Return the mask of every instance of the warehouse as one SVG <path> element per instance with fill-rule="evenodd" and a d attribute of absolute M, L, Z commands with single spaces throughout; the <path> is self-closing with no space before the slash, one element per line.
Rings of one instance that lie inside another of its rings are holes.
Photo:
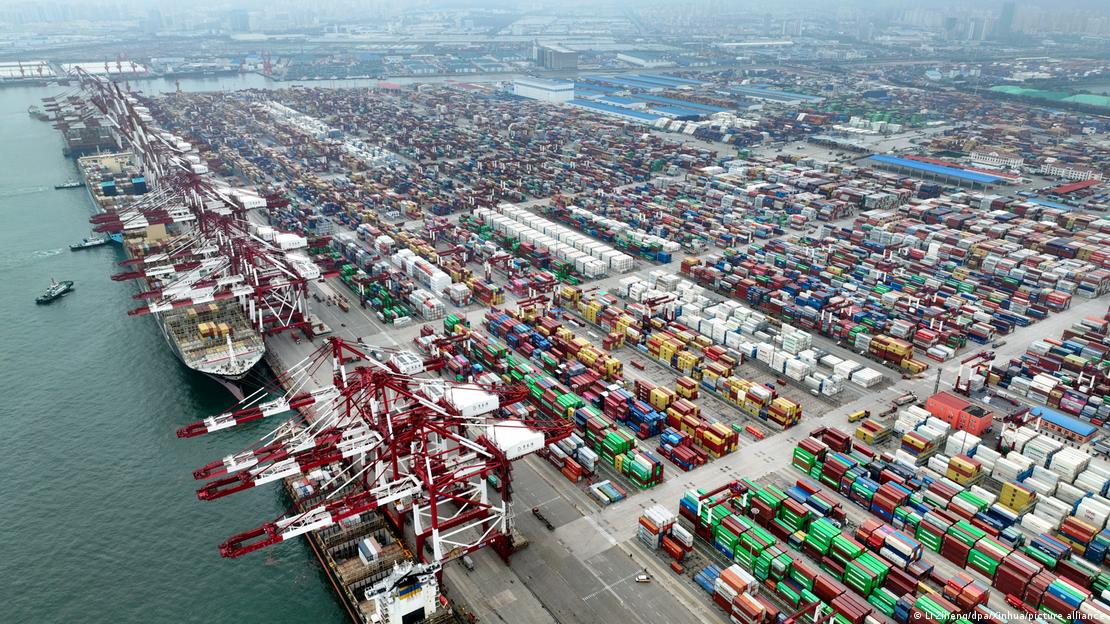
<path fill-rule="evenodd" d="M 1055 438 L 1077 445 L 1081 445 L 1091 442 L 1098 432 L 1098 428 L 1086 422 L 1065 415 L 1054 410 L 1038 406 L 1031 409 L 1030 414 L 1037 418 L 1041 432 Z"/>
<path fill-rule="evenodd" d="M 514 80 L 513 85 L 513 94 L 519 96 L 542 101 L 559 103 L 566 102 L 574 98 L 574 83 L 561 81 L 551 81 L 527 78 Z"/>
<path fill-rule="evenodd" d="M 802 94 L 794 93 L 772 89 L 754 87 L 750 86 L 732 87 L 731 92 L 735 94 L 754 99 L 770 101 L 786 104 L 816 103 L 824 101 L 824 98 Z"/>
<path fill-rule="evenodd" d="M 646 95 L 639 95 L 635 98 L 643 101 L 662 105 L 678 107 L 700 111 L 704 114 L 711 114 L 723 112 L 729 110 L 721 107 L 707 105 L 674 98 Z"/>
<path fill-rule="evenodd" d="M 664 116 L 682 120 L 695 120 L 700 119 L 705 116 L 704 112 L 683 107 L 654 105 L 648 108 L 650 111 Z"/>
<path fill-rule="evenodd" d="M 1062 185 L 1054 188 L 1049 191 L 1051 194 L 1058 195 L 1065 195 L 1100 184 L 1100 180 L 1094 179 L 1080 181 Z"/>
<path fill-rule="evenodd" d="M 614 86 L 629 90 L 662 90 L 664 87 L 660 85 L 638 80 L 631 76 L 624 75 L 615 77 L 599 76 L 586 76 L 585 78 L 590 81 Z"/>
<path fill-rule="evenodd" d="M 572 99 L 565 103 L 573 106 L 582 108 L 623 118 L 627 120 L 642 123 L 651 124 L 662 117 L 659 115 L 643 112 L 590 100 L 578 99 Z"/>
<path fill-rule="evenodd" d="M 698 86 L 704 84 L 700 81 L 660 74 L 653 74 L 641 73 L 633 75 L 641 79 L 648 79 L 668 84 L 675 87 L 692 86 Z"/>
<path fill-rule="evenodd" d="M 924 178 L 934 179 L 960 186 L 969 186 L 973 188 L 984 188 L 996 186 L 1006 180 L 1001 176 L 977 172 L 925 162 L 883 154 L 874 154 L 867 159 L 881 168 L 912 174 Z"/>

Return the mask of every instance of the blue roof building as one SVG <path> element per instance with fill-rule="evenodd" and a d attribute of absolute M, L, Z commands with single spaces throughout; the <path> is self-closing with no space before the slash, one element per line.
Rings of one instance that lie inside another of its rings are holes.
<path fill-rule="evenodd" d="M 1098 428 L 1088 422 L 1075 418 L 1045 407 L 1037 406 L 1030 409 L 1030 414 L 1041 419 L 1041 431 L 1065 438 L 1070 441 L 1081 444 L 1090 441 L 1098 431 Z"/>
<path fill-rule="evenodd" d="M 577 99 L 578 98 L 567 101 L 567 104 L 593 111 L 620 117 L 625 119 L 642 123 L 651 124 L 662 117 L 658 115 L 644 112 L 591 100 Z"/>
<path fill-rule="evenodd" d="M 696 110 L 704 114 L 709 114 L 725 112 L 729 109 L 678 99 L 659 96 L 645 95 L 637 95 L 636 98 L 643 101 L 658 104 Z"/>
<path fill-rule="evenodd" d="M 932 163 L 909 159 L 883 154 L 874 154 L 868 158 L 883 167 L 900 171 L 906 171 L 924 177 L 928 177 L 948 182 L 963 184 L 986 186 L 998 184 L 1008 180 L 1003 177 L 984 173 L 940 165 Z"/>
<path fill-rule="evenodd" d="M 662 115 L 681 119 L 690 118 L 700 118 L 706 115 L 704 112 L 687 108 L 672 106 L 666 106 L 654 105 L 649 107 L 651 111 Z"/>
<path fill-rule="evenodd" d="M 660 74 L 640 73 L 636 75 L 641 78 L 667 82 L 675 86 L 694 86 L 703 84 L 702 82 L 695 80 Z"/>

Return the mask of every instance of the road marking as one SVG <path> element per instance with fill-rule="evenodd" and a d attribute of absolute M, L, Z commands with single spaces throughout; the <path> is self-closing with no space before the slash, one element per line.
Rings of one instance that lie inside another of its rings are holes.
<path fill-rule="evenodd" d="M 536 503 L 533 507 L 543 507 L 551 503 L 559 500 L 563 500 L 563 497 L 557 495 L 542 502 Z"/>
<path fill-rule="evenodd" d="M 584 565 L 598 581 L 602 583 L 604 587 L 583 597 L 582 600 L 587 601 L 600 594 L 607 592 L 612 593 L 623 606 L 625 601 L 611 589 L 618 585 L 636 577 L 641 572 L 635 572 L 610 584 L 606 584 L 601 577 L 597 575 L 589 565 L 584 563 Z"/>

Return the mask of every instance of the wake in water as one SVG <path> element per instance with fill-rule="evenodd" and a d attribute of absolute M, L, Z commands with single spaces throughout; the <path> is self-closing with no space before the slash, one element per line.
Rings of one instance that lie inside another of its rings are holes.
<path fill-rule="evenodd" d="M 49 190 L 48 187 L 42 186 L 35 186 L 31 187 L 24 187 L 0 190 L 0 198 L 6 198 L 32 194 L 42 192 Z"/>
<path fill-rule="evenodd" d="M 64 248 L 36 250 L 28 253 L 10 253 L 0 254 L 0 269 L 11 269 L 29 265 L 37 262 L 63 253 Z"/>

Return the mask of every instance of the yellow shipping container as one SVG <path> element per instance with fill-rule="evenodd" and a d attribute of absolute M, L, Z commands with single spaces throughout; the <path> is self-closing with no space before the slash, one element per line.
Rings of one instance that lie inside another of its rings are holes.
<path fill-rule="evenodd" d="M 678 354 L 676 365 L 678 369 L 687 372 L 691 371 L 697 365 L 697 357 L 687 351 L 683 351 Z"/>
<path fill-rule="evenodd" d="M 998 503 L 1011 510 L 1017 512 L 1025 510 L 1036 499 L 1036 492 L 1018 484 L 1007 482 L 1003 484 L 999 496 Z"/>
<path fill-rule="evenodd" d="M 684 398 L 690 399 L 694 398 L 697 393 L 697 382 L 688 377 L 680 377 L 676 379 L 676 390 L 679 395 Z"/>
<path fill-rule="evenodd" d="M 609 378 L 614 378 L 620 376 L 623 372 L 623 362 L 619 359 L 611 357 L 607 359 L 605 369 Z"/>
<path fill-rule="evenodd" d="M 918 450 L 922 450 L 926 447 L 926 443 L 924 440 L 913 437 L 907 435 L 902 438 L 902 443 L 910 446 Z"/>
<path fill-rule="evenodd" d="M 651 392 L 649 398 L 650 404 L 658 410 L 665 410 L 674 400 L 676 396 L 675 392 L 669 388 L 661 387 L 656 387 Z"/>
<path fill-rule="evenodd" d="M 783 397 L 777 397 L 770 403 L 774 406 L 777 407 L 785 414 L 789 416 L 796 415 L 800 410 L 800 405 Z"/>

